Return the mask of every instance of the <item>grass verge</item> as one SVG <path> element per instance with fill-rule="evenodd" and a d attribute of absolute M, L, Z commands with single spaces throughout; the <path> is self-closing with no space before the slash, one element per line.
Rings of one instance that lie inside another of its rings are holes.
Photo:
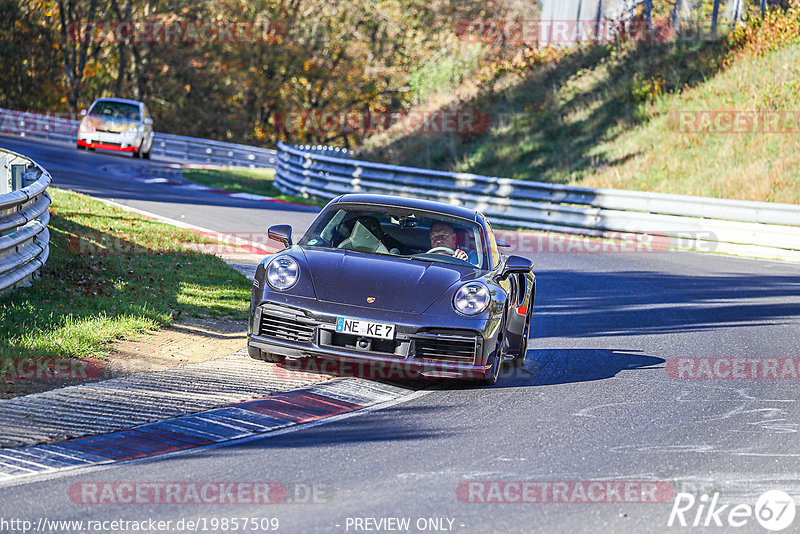
<path fill-rule="evenodd" d="M 183 177 L 199 184 L 234 192 L 248 193 L 270 197 L 283 201 L 323 207 L 327 202 L 297 195 L 289 195 L 282 192 L 274 185 L 275 170 L 270 168 L 218 168 L 214 169 L 183 169 Z"/>
<path fill-rule="evenodd" d="M 420 167 L 592 187 L 605 187 L 746 200 L 800 203 L 800 3 L 791 0 L 789 9 L 772 8 L 764 18 L 757 13 L 730 35 L 713 40 L 687 38 L 669 42 L 588 45 L 571 50 L 522 53 L 510 66 L 493 65 L 476 95 L 457 105 L 459 109 L 476 109 L 492 119 L 486 132 L 410 134 L 400 131 L 367 138 L 358 158 Z M 757 112 L 782 118 L 776 125 L 755 119 L 736 128 L 707 124 L 709 115 L 749 117 Z"/>
<path fill-rule="evenodd" d="M 179 316 L 203 318 L 224 317 L 245 321 L 251 285 L 246 277 L 229 267 L 218 257 L 189 250 L 185 244 L 212 241 L 202 235 L 148 219 L 102 203 L 87 196 L 51 188 L 50 256 L 40 278 L 30 287 L 20 289 L 0 297 L 0 358 L 68 358 L 101 357 L 108 351 L 110 342 L 168 325 Z"/>

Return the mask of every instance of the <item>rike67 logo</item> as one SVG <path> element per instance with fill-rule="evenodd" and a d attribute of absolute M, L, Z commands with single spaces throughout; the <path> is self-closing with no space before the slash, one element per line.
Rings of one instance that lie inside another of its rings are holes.
<path fill-rule="evenodd" d="M 702 494 L 698 497 L 690 493 L 677 493 L 668 521 L 666 526 L 721 527 L 742 527 L 750 523 L 753 518 L 764 528 L 770 531 L 781 531 L 791 525 L 795 517 L 796 506 L 792 497 L 780 490 L 771 490 L 762 494 L 756 502 L 754 507 L 748 504 L 719 504 L 719 493 L 714 493 L 712 497 L 706 494 Z"/>

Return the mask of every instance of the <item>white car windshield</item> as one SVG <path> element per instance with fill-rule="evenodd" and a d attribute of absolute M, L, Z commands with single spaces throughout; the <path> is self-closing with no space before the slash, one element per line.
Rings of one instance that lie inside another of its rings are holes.
<path fill-rule="evenodd" d="M 89 113 L 90 116 L 121 120 L 136 121 L 140 121 L 140 111 L 138 106 L 121 102 L 103 101 L 99 101 L 94 106 Z"/>

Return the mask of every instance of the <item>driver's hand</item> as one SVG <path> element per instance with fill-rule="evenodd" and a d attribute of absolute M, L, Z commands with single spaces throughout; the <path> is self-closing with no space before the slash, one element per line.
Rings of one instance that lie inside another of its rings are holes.
<path fill-rule="evenodd" d="M 468 256 L 466 252 L 460 249 L 456 249 L 453 255 L 453 257 L 466 261 L 468 261 Z"/>

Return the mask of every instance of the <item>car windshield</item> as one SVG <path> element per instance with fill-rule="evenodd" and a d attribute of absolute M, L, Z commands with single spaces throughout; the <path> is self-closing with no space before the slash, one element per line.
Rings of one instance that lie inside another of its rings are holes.
<path fill-rule="evenodd" d="M 488 269 L 487 247 L 482 226 L 474 221 L 422 210 L 398 207 L 357 204 L 336 204 L 322 213 L 300 241 L 300 246 L 342 249 L 372 254 L 388 255 L 434 262 L 441 262 L 484 269 Z"/>
<path fill-rule="evenodd" d="M 96 103 L 88 115 L 99 117 L 112 119 L 136 121 L 140 120 L 139 106 L 125 103 L 106 101 L 101 101 Z"/>

